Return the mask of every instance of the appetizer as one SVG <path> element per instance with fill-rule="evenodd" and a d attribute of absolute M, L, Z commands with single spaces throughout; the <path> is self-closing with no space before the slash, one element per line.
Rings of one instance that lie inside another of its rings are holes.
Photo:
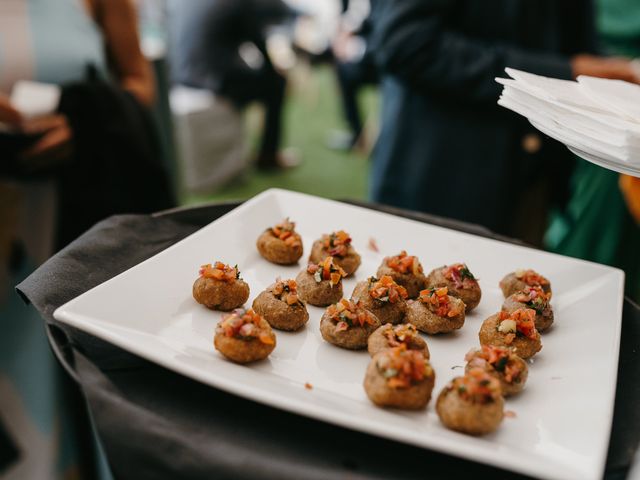
<path fill-rule="evenodd" d="M 406 349 L 404 345 L 382 351 L 375 355 L 368 366 L 364 382 L 364 388 L 369 398 L 374 404 L 384 407 L 394 407 L 406 409 L 423 409 L 430 400 L 435 380 L 435 373 L 428 360 L 420 351 Z"/>
<path fill-rule="evenodd" d="M 378 280 L 376 277 L 371 277 L 366 281 L 359 282 L 354 289 L 351 297 L 356 301 L 360 301 L 366 309 L 375 314 L 382 324 L 390 323 L 395 324 L 402 322 L 406 311 L 406 300 L 408 296 L 405 288 L 399 285 L 389 276 L 384 276 Z"/>
<path fill-rule="evenodd" d="M 301 236 L 295 230 L 295 223 L 290 221 L 287 217 L 283 222 L 265 230 L 257 239 L 257 248 L 262 257 L 271 262 L 276 264 L 289 265 L 297 263 L 303 254 L 303 248 Z"/>
<path fill-rule="evenodd" d="M 484 321 L 479 332 L 480 345 L 491 345 L 512 348 L 518 356 L 524 359 L 528 359 L 541 350 L 542 346 L 539 334 L 535 326 L 535 310 L 524 308 L 509 312 L 502 311 L 491 316 Z"/>
<path fill-rule="evenodd" d="M 436 411 L 442 423 L 449 429 L 473 435 L 481 435 L 489 433 L 497 429 L 504 417 L 504 400 L 501 394 L 500 382 L 482 369 L 474 368 L 466 372 L 464 376 L 455 378 L 445 386 L 438 397 L 436 404 Z"/>
<path fill-rule="evenodd" d="M 405 320 L 413 325 L 421 331 L 428 334 L 447 333 L 459 329 L 464 325 L 465 319 L 465 303 L 460 299 L 449 295 L 447 287 L 432 288 L 421 291 L 418 299 L 408 304 Z"/>
<path fill-rule="evenodd" d="M 335 304 L 329 306 L 321 318 L 320 329 L 323 338 L 328 342 L 340 347 L 348 349 L 362 349 L 366 347 L 369 336 L 380 326 L 380 322 L 375 315 L 363 308 L 362 305 L 351 300 L 343 299 Z"/>
<path fill-rule="evenodd" d="M 378 269 L 376 274 L 378 278 L 387 275 L 393 278 L 396 283 L 406 288 L 409 298 L 415 298 L 419 295 L 420 291 L 426 288 L 426 277 L 424 274 L 423 268 L 416 256 L 409 256 L 406 251 L 402 251 L 399 255 L 386 257 Z"/>
<path fill-rule="evenodd" d="M 333 257 L 329 256 L 318 263 L 309 263 L 306 269 L 299 273 L 296 279 L 299 297 L 306 303 L 316 306 L 325 307 L 337 302 L 342 298 L 343 294 L 342 278 L 346 276 L 345 271 L 333 262 Z"/>
<path fill-rule="evenodd" d="M 465 370 L 467 372 L 474 368 L 479 368 L 495 378 L 500 382 L 502 393 L 504 397 L 510 396 L 519 393 L 524 388 L 528 375 L 528 367 L 525 361 L 517 355 L 509 348 L 488 345 L 484 345 L 479 349 L 470 350 L 465 357 L 467 364 Z"/>
<path fill-rule="evenodd" d="M 297 292 L 297 285 L 295 280 L 282 280 L 278 279 L 275 283 L 259 294 L 254 301 L 252 306 L 255 312 L 264 317 L 270 325 L 274 328 L 287 331 L 292 331 L 300 329 L 308 321 L 309 317 L 305 304 L 299 298 Z"/>
<path fill-rule="evenodd" d="M 549 280 L 544 277 L 533 270 L 529 269 L 521 269 L 508 274 L 500 281 L 499 285 L 505 297 L 508 297 L 516 292 L 524 290 L 528 286 L 540 286 L 546 294 L 551 294 L 551 288 Z"/>
<path fill-rule="evenodd" d="M 192 293 L 194 298 L 198 303 L 202 304 L 211 309 L 225 311 L 229 311 L 242 305 L 248 300 L 250 292 L 249 285 L 240 278 L 240 273 L 237 266 L 231 267 L 221 262 L 217 262 L 213 265 L 207 264 L 200 267 L 199 276 L 193 284 Z"/>
<path fill-rule="evenodd" d="M 321 239 L 315 241 L 308 261 L 314 263 L 319 263 L 327 257 L 333 257 L 335 264 L 341 267 L 346 273 L 349 276 L 355 273 L 361 262 L 361 257 L 355 250 L 351 244 L 352 240 L 347 232 L 341 230 L 332 233 L 323 235 Z"/>
<path fill-rule="evenodd" d="M 524 289 L 509 296 L 502 305 L 502 310 L 510 312 L 523 308 L 529 308 L 535 310 L 536 314 L 535 319 L 536 328 L 539 332 L 543 332 L 552 326 L 554 320 L 554 316 L 552 308 L 550 304 L 551 292 L 547 293 L 539 286 L 535 285 L 525 287 Z"/>
<path fill-rule="evenodd" d="M 422 352 L 424 356 L 428 359 L 430 358 L 430 353 L 426 342 L 419 334 L 414 326 L 410 324 L 402 324 L 398 325 L 384 324 L 372 333 L 368 340 L 368 352 L 372 357 L 381 351 L 403 345 L 409 350 L 416 350 Z"/>
<path fill-rule="evenodd" d="M 264 359 L 272 352 L 276 344 L 276 337 L 267 321 L 253 310 L 237 309 L 232 312 L 223 316 L 216 328 L 214 339 L 214 346 L 219 352 L 231 361 L 242 364 Z"/>
<path fill-rule="evenodd" d="M 428 275 L 427 282 L 428 287 L 447 287 L 449 294 L 461 299 L 465 304 L 467 313 L 476 308 L 481 299 L 481 290 L 478 281 L 468 268 L 466 264 L 460 263 L 446 266 L 434 270 Z"/>

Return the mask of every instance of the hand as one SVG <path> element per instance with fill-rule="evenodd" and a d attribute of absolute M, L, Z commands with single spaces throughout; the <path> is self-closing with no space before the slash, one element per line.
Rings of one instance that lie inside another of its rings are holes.
<path fill-rule="evenodd" d="M 332 43 L 332 50 L 334 55 L 339 61 L 343 62 L 347 62 L 350 58 L 349 49 L 348 47 L 352 37 L 352 33 L 344 29 L 340 29 L 336 35 Z"/>
<path fill-rule="evenodd" d="M 18 127 L 23 119 L 20 114 L 11 104 L 8 97 L 5 95 L 0 93 L 0 123 L 4 123 L 13 126 Z"/>
<path fill-rule="evenodd" d="M 620 178 L 619 185 L 631 214 L 635 219 L 640 226 L 640 178 L 633 177 L 626 175 L 621 175 Z"/>
<path fill-rule="evenodd" d="M 54 114 L 23 121 L 21 125 L 23 133 L 40 136 L 35 143 L 19 155 L 19 162 L 26 173 L 36 173 L 54 168 L 64 163 L 70 158 L 73 151 L 73 133 L 65 115 Z"/>
<path fill-rule="evenodd" d="M 574 79 L 580 75 L 623 80 L 634 83 L 640 83 L 640 79 L 629 60 L 621 57 L 601 57 L 585 54 L 581 54 L 573 57 L 571 63 Z"/>

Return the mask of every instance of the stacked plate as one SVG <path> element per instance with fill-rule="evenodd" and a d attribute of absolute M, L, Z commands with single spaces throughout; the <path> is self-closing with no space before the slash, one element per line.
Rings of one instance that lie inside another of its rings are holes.
<path fill-rule="evenodd" d="M 544 77 L 513 69 L 507 67 L 506 72 L 511 78 L 496 78 L 504 88 L 498 104 L 526 117 L 535 127 L 547 135 L 563 143 L 578 156 L 608 169 L 640 177 L 640 86 L 622 81 L 580 76 L 576 82 Z"/>

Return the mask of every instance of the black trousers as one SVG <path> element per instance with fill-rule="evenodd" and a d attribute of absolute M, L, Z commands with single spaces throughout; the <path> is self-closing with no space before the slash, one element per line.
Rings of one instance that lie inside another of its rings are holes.
<path fill-rule="evenodd" d="M 232 100 L 238 108 L 243 108 L 249 103 L 256 101 L 263 104 L 265 108 L 265 123 L 258 158 L 258 165 L 267 165 L 276 161 L 276 155 L 280 146 L 282 113 L 286 86 L 286 78 L 281 75 L 269 65 L 259 70 L 244 69 L 236 72 L 232 75 L 233 80 L 226 83 L 220 94 Z"/>
<path fill-rule="evenodd" d="M 363 127 L 360 112 L 357 101 L 357 93 L 362 86 L 378 83 L 378 75 L 371 54 L 367 53 L 357 62 L 336 62 L 336 72 L 339 84 L 341 96 L 343 112 L 355 141 L 359 136 Z"/>

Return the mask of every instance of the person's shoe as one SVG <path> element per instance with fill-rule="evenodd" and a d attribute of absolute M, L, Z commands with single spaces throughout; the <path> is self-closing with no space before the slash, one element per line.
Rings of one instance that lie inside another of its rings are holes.
<path fill-rule="evenodd" d="M 256 167 L 261 170 L 275 170 L 290 169 L 299 166 L 301 162 L 299 152 L 294 148 L 290 147 L 274 155 L 265 155 L 259 156 L 256 162 Z"/>
<path fill-rule="evenodd" d="M 357 138 L 352 133 L 342 130 L 333 130 L 328 133 L 326 141 L 326 145 L 329 149 L 338 151 L 347 152 L 352 150 L 354 146 L 357 142 Z"/>

